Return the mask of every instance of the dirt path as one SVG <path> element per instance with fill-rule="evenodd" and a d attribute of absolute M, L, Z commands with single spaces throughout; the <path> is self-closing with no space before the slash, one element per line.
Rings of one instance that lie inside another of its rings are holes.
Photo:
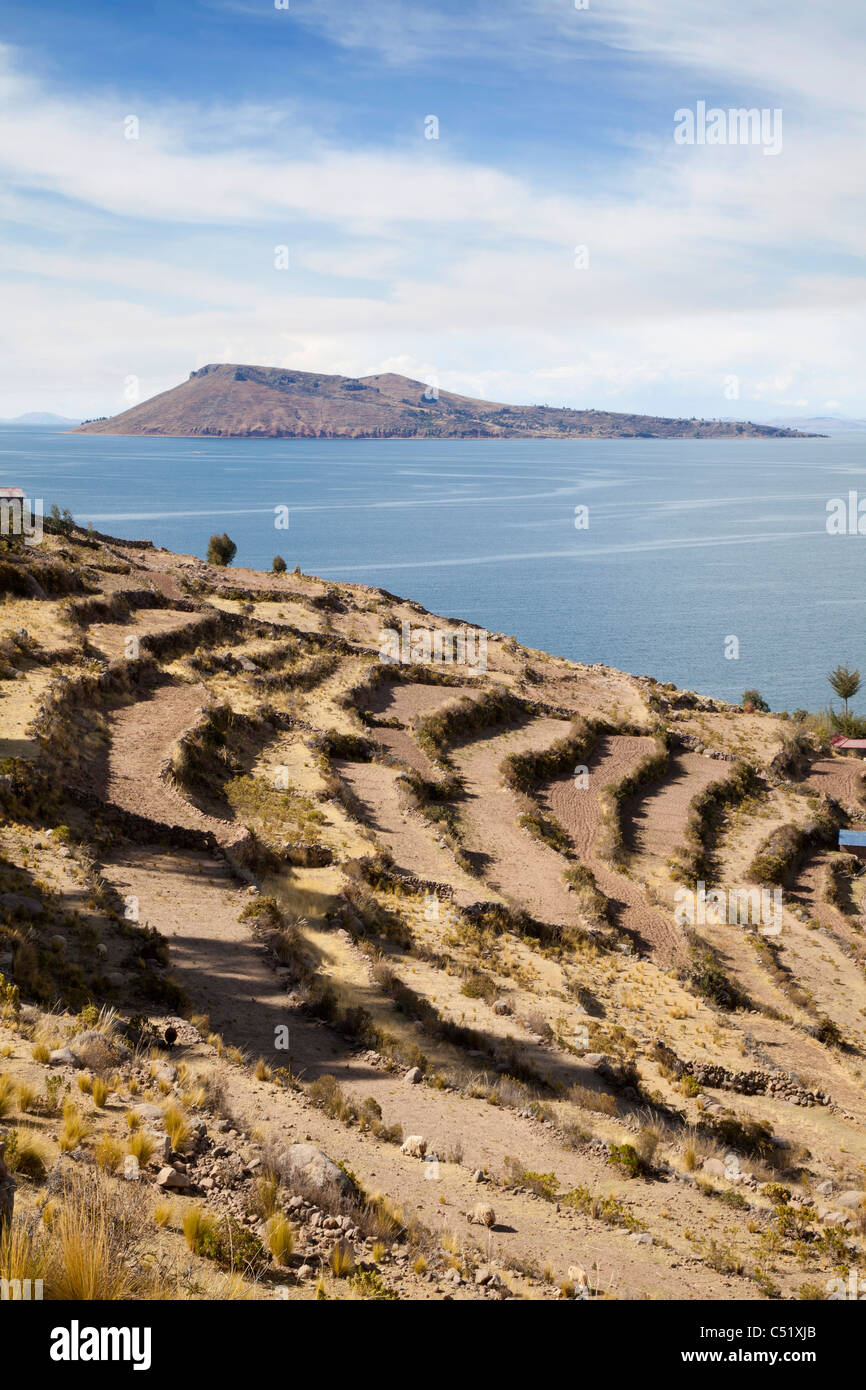
<path fill-rule="evenodd" d="M 534 838 L 517 823 L 520 807 L 515 795 L 501 783 L 500 766 L 505 757 L 513 753 L 542 749 L 567 735 L 569 723 L 544 716 L 505 732 L 497 731 L 453 751 L 453 762 L 465 779 L 466 799 L 460 802 L 460 816 L 464 826 L 467 852 L 475 859 L 488 885 L 541 921 L 555 925 L 578 925 L 579 916 L 562 877 L 566 865 L 561 855 Z"/>
<path fill-rule="evenodd" d="M 615 870 L 612 866 L 598 857 L 595 848 L 601 827 L 598 793 L 606 786 L 618 781 L 630 772 L 653 747 L 652 738 L 638 736 L 603 736 L 598 740 L 588 765 L 589 785 L 585 788 L 578 785 L 571 775 L 551 780 L 541 791 L 541 800 L 569 835 L 579 859 L 591 869 L 601 892 L 611 901 L 615 924 L 632 935 L 645 947 L 665 960 L 672 960 L 681 953 L 683 946 L 681 935 L 674 922 L 649 903 L 638 883 Z"/>
<path fill-rule="evenodd" d="M 427 778 L 435 779 L 438 775 L 430 758 L 417 744 L 409 732 L 401 729 L 375 727 L 370 729 L 370 736 L 382 746 L 383 751 L 400 760 Z"/>
<path fill-rule="evenodd" d="M 91 789 L 104 800 L 127 811 L 169 824 L 210 831 L 223 843 L 230 843 L 245 833 L 243 827 L 202 813 L 162 778 L 160 772 L 176 739 L 195 722 L 208 694 L 204 686 L 177 682 L 163 684 L 138 701 L 114 711 L 109 717 L 110 743 L 104 765 L 94 769 Z"/>
<path fill-rule="evenodd" d="M 725 776 L 726 764 L 687 751 L 672 756 L 668 775 L 648 787 L 626 804 L 625 816 L 629 846 L 639 857 L 664 861 L 683 840 L 691 802 L 707 785 Z"/>
<path fill-rule="evenodd" d="M 454 901 L 463 905 L 477 901 L 483 894 L 481 885 L 458 868 L 451 854 L 436 843 L 435 832 L 418 813 L 402 810 L 395 784 L 399 771 L 378 763 L 353 763 L 336 759 L 334 768 L 361 803 L 363 817 L 392 853 L 397 871 L 440 882 L 454 884 Z"/>
<path fill-rule="evenodd" d="M 262 949 L 238 915 L 252 898 L 240 889 L 222 860 L 193 851 L 171 852 L 161 848 L 135 846 L 114 851 L 104 862 L 103 873 L 122 895 L 137 897 L 140 923 L 153 925 L 169 940 L 172 971 L 199 1011 L 209 1014 L 212 1028 L 223 1036 L 227 1045 L 237 1045 L 255 1057 L 263 1054 L 272 1065 L 289 1065 L 289 1052 L 275 1052 L 275 1029 L 280 1025 L 289 1026 L 291 1061 L 303 1058 L 308 1079 L 344 1060 L 349 1052 L 334 1033 L 290 1005 L 285 989 Z"/>

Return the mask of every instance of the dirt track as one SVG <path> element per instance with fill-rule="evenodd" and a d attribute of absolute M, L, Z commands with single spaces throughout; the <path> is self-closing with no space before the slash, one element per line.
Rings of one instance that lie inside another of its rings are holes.
<path fill-rule="evenodd" d="M 465 777 L 466 798 L 460 805 L 467 849 L 476 859 L 486 882 L 539 920 L 555 925 L 576 924 L 579 920 L 572 896 L 567 891 L 562 876 L 566 865 L 562 856 L 531 836 L 516 822 L 521 809 L 514 794 L 501 783 L 500 766 L 506 755 L 531 749 L 541 750 L 568 733 L 568 722 L 540 716 L 516 730 L 492 733 L 453 751 L 454 764 Z"/>
<path fill-rule="evenodd" d="M 601 827 L 598 793 L 606 786 L 620 780 L 653 748 L 651 738 L 636 736 L 604 736 L 598 740 L 589 764 L 589 786 L 580 788 L 572 775 L 551 780 L 542 791 L 542 801 L 570 836 L 579 859 L 591 869 L 601 892 L 612 902 L 616 925 L 638 938 L 643 945 L 667 960 L 676 957 L 682 950 L 681 936 L 672 920 L 650 904 L 636 882 L 617 871 L 598 857 L 595 847 Z"/>
<path fill-rule="evenodd" d="M 449 852 L 436 844 L 435 833 L 417 812 L 404 812 L 399 804 L 395 781 L 399 774 L 396 770 L 378 763 L 354 763 L 337 760 L 334 764 L 335 769 L 361 802 L 364 820 L 382 839 L 393 855 L 397 871 L 440 882 L 454 884 L 454 901 L 465 904 L 476 901 L 483 896 L 481 885 L 458 868 Z"/>
<path fill-rule="evenodd" d="M 178 683 L 160 685 L 145 698 L 114 711 L 108 720 L 111 740 L 105 765 L 96 772 L 91 789 L 108 802 L 130 812 L 169 824 L 210 831 L 223 843 L 231 842 L 245 832 L 232 823 L 202 813 L 169 785 L 159 774 L 177 737 L 195 723 L 200 709 L 207 699 L 207 692 L 201 685 Z"/>
<path fill-rule="evenodd" d="M 850 757 L 834 757 L 817 761 L 812 764 L 809 776 L 805 780 L 808 785 L 840 802 L 844 806 L 859 808 L 866 818 L 866 808 L 863 801 L 863 778 L 866 765 L 860 758 Z"/>
<path fill-rule="evenodd" d="M 663 779 L 648 786 L 626 805 L 626 819 L 630 826 L 629 838 L 630 848 L 639 855 L 664 860 L 682 843 L 691 802 L 707 785 L 724 777 L 727 765 L 694 753 L 681 753 L 671 758 L 669 772 Z"/>

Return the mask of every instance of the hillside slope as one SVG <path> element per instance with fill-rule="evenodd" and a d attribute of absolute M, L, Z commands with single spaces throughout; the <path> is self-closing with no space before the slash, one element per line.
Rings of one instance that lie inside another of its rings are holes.
<path fill-rule="evenodd" d="M 187 381 L 112 418 L 86 422 L 75 432 L 116 435 L 323 438 L 449 437 L 554 438 L 647 437 L 669 438 L 798 437 L 796 431 L 749 423 L 672 419 L 589 410 L 583 411 L 541 406 L 511 406 L 429 389 L 424 383 L 391 373 L 358 379 L 246 365 L 212 364 L 191 373 Z"/>
<path fill-rule="evenodd" d="M 75 1211 L 93 1182 L 125 1245 L 103 1267 L 107 1298 L 700 1299 L 818 1298 L 866 1258 L 866 1119 L 862 865 L 834 849 L 836 822 L 864 823 L 860 764 L 796 738 L 800 766 L 790 764 L 792 722 L 595 665 L 564 661 L 489 633 L 486 670 L 445 663 L 390 665 L 379 660 L 383 628 L 453 631 L 453 624 L 379 588 L 208 566 L 192 557 L 50 524 L 43 547 L 5 544 L 0 562 L 0 1136 L 16 1181 L 14 1227 L 45 1259 L 46 1296 L 76 1296 L 53 1241 L 58 1209 Z M 780 933 L 764 937 L 753 922 L 681 922 L 674 893 L 701 880 L 731 892 L 784 880 Z M 53 1195 L 50 1234 L 31 1219 Z M 171 1053 L 161 1043 L 167 1024 L 178 1031 Z M 139 1182 L 122 1177 L 135 1156 Z"/>

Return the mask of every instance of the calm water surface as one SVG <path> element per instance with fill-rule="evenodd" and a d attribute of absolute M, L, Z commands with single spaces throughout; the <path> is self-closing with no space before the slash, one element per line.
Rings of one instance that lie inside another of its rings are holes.
<path fill-rule="evenodd" d="M 78 436 L 35 427 L 0 427 L 0 485 L 21 485 L 29 496 L 68 507 L 76 519 L 123 538 L 147 537 L 174 550 L 204 555 L 210 533 L 226 530 L 238 546 L 237 564 L 268 568 L 275 553 L 307 572 L 382 586 L 444 614 L 459 616 L 565 657 L 604 663 L 731 699 L 756 686 L 776 710 L 827 704 L 826 672 L 842 660 L 866 669 L 866 536 L 830 536 L 826 530 L 827 501 L 858 489 L 866 500 L 866 444 L 861 437 L 763 441 L 245 441 Z M 289 532 L 274 529 L 274 507 L 290 507 Z M 739 659 L 725 659 L 725 642 L 730 635 L 739 639 Z M 575 507 L 588 507 L 588 528 L 575 529 Z"/>

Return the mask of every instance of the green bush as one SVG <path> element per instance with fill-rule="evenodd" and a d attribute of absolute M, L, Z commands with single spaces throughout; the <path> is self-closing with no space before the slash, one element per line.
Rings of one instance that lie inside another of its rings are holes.
<path fill-rule="evenodd" d="M 227 566 L 231 564 L 237 552 L 237 546 L 225 532 L 221 535 L 215 534 L 210 537 L 207 549 L 207 562 L 212 565 Z"/>

